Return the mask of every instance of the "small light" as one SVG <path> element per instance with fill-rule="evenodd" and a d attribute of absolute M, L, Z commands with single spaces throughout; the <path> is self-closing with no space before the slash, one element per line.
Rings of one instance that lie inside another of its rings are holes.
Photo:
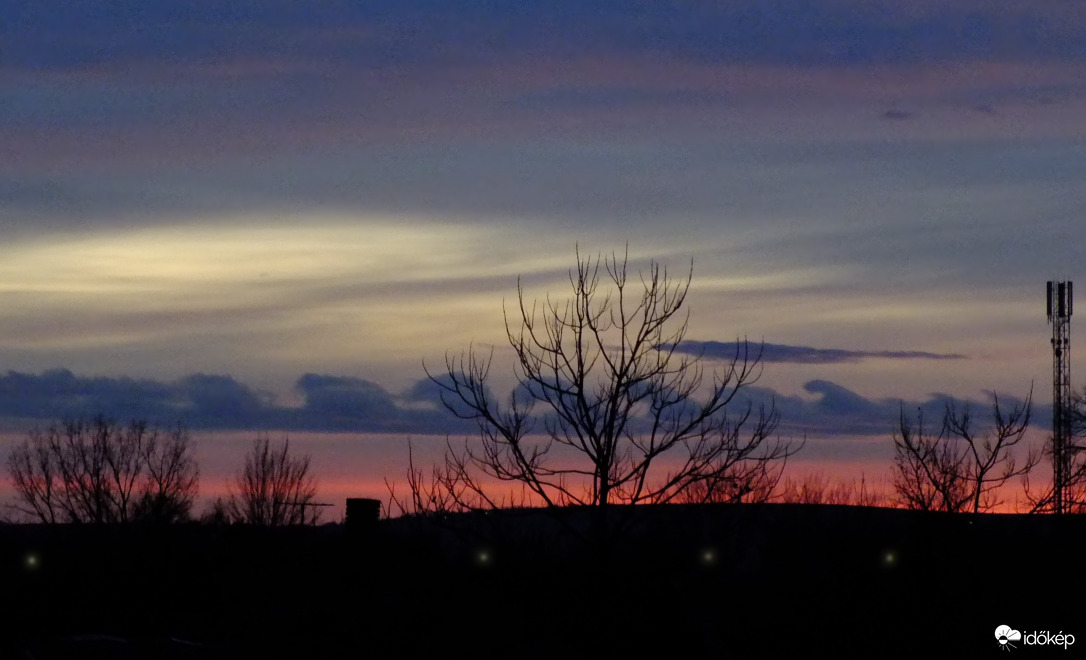
<path fill-rule="evenodd" d="M 37 555 L 32 553 L 27 555 L 26 560 L 26 565 L 28 569 L 36 569 L 39 565 L 39 559 Z"/>

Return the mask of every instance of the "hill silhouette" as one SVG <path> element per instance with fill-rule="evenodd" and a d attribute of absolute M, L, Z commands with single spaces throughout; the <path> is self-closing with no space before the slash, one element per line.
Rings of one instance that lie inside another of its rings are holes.
<path fill-rule="evenodd" d="M 766 657 L 823 652 L 832 657 L 915 657 L 916 653 L 979 658 L 1000 651 L 993 632 L 997 626 L 1086 634 L 1070 600 L 1086 583 L 1080 571 L 1054 574 L 1058 559 L 1086 543 L 1086 518 L 1014 515 L 967 515 L 821 505 L 768 504 L 614 508 L 626 526 L 602 543 L 587 542 L 569 531 L 586 528 L 588 510 L 522 510 L 385 520 L 363 531 L 336 524 L 317 527 L 29 525 L 0 526 L 0 560 L 11 613 L 6 616 L 0 656 L 36 658 L 352 658 L 467 654 L 471 657 L 569 657 L 661 654 L 666 657 Z"/>

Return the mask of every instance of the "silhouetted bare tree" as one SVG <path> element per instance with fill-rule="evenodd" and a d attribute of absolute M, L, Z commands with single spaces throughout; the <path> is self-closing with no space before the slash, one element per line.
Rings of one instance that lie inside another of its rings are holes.
<path fill-rule="evenodd" d="M 887 498 L 879 491 L 869 489 L 864 474 L 860 478 L 849 481 L 832 480 L 820 472 L 805 475 L 800 479 L 789 479 L 784 482 L 777 498 L 780 502 L 790 503 L 865 506 L 887 506 Z"/>
<path fill-rule="evenodd" d="M 1032 402 L 1032 391 L 1027 399 L 1006 412 L 1001 408 L 998 397 L 993 395 L 991 428 L 981 434 L 977 434 L 969 407 L 946 406 L 939 434 L 933 435 L 924 429 L 922 414 L 915 427 L 902 410 L 894 438 L 895 454 L 893 484 L 899 503 L 910 509 L 973 512 L 988 511 L 1002 503 L 997 491 L 1013 478 L 1026 475 L 1040 461 L 1040 453 L 1029 448 L 1022 462 L 1017 462 L 1014 449 L 1022 442 L 1030 421 Z"/>
<path fill-rule="evenodd" d="M 1071 435 L 1068 460 L 1067 487 L 1064 493 L 1063 511 L 1069 513 L 1086 513 L 1086 389 L 1072 393 L 1069 414 Z M 1025 488 L 1027 500 L 1031 503 L 1032 512 L 1053 512 L 1055 508 L 1053 487 L 1050 481 L 1039 493 L 1030 488 L 1031 484 L 1027 476 Z M 1045 455 L 1052 461 L 1052 445 L 1051 440 L 1045 447 Z"/>
<path fill-rule="evenodd" d="M 310 455 L 291 456 L 289 452 L 289 440 L 285 440 L 280 448 L 273 449 L 267 436 L 262 435 L 257 437 L 250 452 L 246 456 L 244 466 L 235 478 L 236 492 L 232 493 L 225 505 L 232 519 L 249 524 L 267 526 L 314 524 L 319 520 L 319 511 L 314 502 L 317 490 L 316 482 L 310 471 Z"/>
<path fill-rule="evenodd" d="M 626 256 L 582 258 L 578 251 L 576 268 L 568 272 L 573 297 L 563 302 L 529 303 L 518 280 L 517 323 L 506 314 L 506 335 L 516 357 L 514 372 L 518 386 L 502 406 L 488 388 L 492 354 L 481 356 L 472 349 L 458 357 L 447 357 L 443 374 L 426 373 L 443 390 L 442 399 L 451 413 L 478 422 L 481 443 L 448 454 L 431 481 L 459 507 L 496 506 L 485 480 L 519 483 L 540 503 L 550 506 L 573 504 L 603 507 L 610 503 L 666 502 L 694 495 L 701 501 L 767 498 L 786 459 L 800 448 L 796 443 L 771 438 L 779 421 L 776 409 L 755 407 L 740 395 L 761 374 L 760 354 L 742 341 L 733 359 L 720 370 L 706 373 L 699 358 L 678 350 L 688 330 L 688 315 L 683 312 L 692 272 L 677 279 L 653 261 L 631 285 Z M 543 437 L 531 433 L 541 421 Z M 543 407 L 543 414 L 534 416 L 536 405 Z"/>
<path fill-rule="evenodd" d="M 198 469 L 187 432 L 180 427 L 167 434 L 152 433 L 143 444 L 141 452 L 146 477 L 145 484 L 136 506 L 136 517 L 140 520 L 162 522 L 177 522 L 189 519 L 198 488 Z"/>
<path fill-rule="evenodd" d="M 145 521 L 174 521 L 187 518 L 198 488 L 198 472 L 189 435 L 182 427 L 164 434 L 140 421 L 124 427 L 100 416 L 89 421 L 72 420 L 31 431 L 24 443 L 13 448 L 8 457 L 9 474 L 19 499 L 18 510 L 43 522 L 88 522 L 103 523 Z"/>
<path fill-rule="evenodd" d="M 445 467 L 434 465 L 428 474 L 415 464 L 413 446 L 409 440 L 408 445 L 408 468 L 406 473 L 408 496 L 402 498 L 396 494 L 396 484 L 385 477 L 385 484 L 390 496 L 388 509 L 396 508 L 399 515 L 421 516 L 431 514 L 442 514 L 476 506 L 467 507 L 459 503 L 470 498 L 464 491 L 467 487 L 463 483 L 447 481 L 447 475 L 454 474 Z"/>
<path fill-rule="evenodd" d="M 498 496 L 487 492 L 476 480 L 461 454 L 456 452 L 449 446 L 442 463 L 433 465 L 428 472 L 417 466 L 414 460 L 413 447 L 409 441 L 408 469 L 406 475 L 408 495 L 402 498 L 396 493 L 396 483 L 385 479 L 385 484 L 390 496 L 387 509 L 391 512 L 394 508 L 398 515 L 429 516 L 480 509 L 531 506 L 531 498 L 522 486 L 520 493 L 514 491 Z"/>

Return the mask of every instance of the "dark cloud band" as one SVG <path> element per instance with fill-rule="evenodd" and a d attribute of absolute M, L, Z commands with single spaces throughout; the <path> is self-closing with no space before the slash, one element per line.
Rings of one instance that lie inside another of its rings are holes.
<path fill-rule="evenodd" d="M 745 350 L 750 358 L 760 355 L 761 361 L 767 363 L 830 364 L 856 362 L 869 359 L 915 359 L 948 360 L 966 359 L 967 355 L 936 353 L 921 351 L 865 351 L 842 349 L 827 349 L 777 344 L 750 344 L 745 347 L 742 343 L 686 340 L 682 342 L 675 350 L 681 353 L 696 355 L 711 359 L 731 360 L 738 356 L 742 358 Z"/>
<path fill-rule="evenodd" d="M 427 390 L 417 387 L 402 396 L 394 396 L 375 383 L 357 378 L 312 374 L 303 375 L 295 385 L 305 399 L 300 407 L 278 406 L 268 394 L 254 390 L 230 376 L 196 374 L 171 382 L 124 378 L 80 377 L 65 369 L 56 369 L 38 375 L 12 372 L 0 377 L 0 417 L 31 422 L 102 415 L 119 420 L 142 419 L 161 425 L 183 424 L 193 429 L 233 429 L 445 433 L 471 431 L 475 427 L 445 412 L 438 399 L 426 396 Z"/>
<path fill-rule="evenodd" d="M 253 390 L 229 376 L 197 374 L 169 383 L 125 378 L 81 377 L 61 368 L 38 375 L 12 372 L 0 377 L 0 418 L 35 423 L 100 414 L 120 420 L 143 419 L 159 425 L 183 424 L 192 429 L 218 430 L 241 429 L 474 435 L 477 427 L 471 421 L 459 419 L 447 411 L 441 401 L 441 388 L 428 379 L 419 380 L 400 395 L 392 394 L 374 382 L 354 377 L 306 374 L 295 383 L 304 398 L 302 406 L 288 407 L 276 405 L 268 394 Z M 812 397 L 783 396 L 767 387 L 747 386 L 735 406 L 774 407 L 780 412 L 782 434 L 822 436 L 883 436 L 893 431 L 902 410 L 914 415 L 919 410 L 926 420 L 939 420 L 947 404 L 985 410 L 988 403 L 962 401 L 937 393 L 922 401 L 872 400 L 827 380 L 812 380 L 804 387 Z M 1033 420 L 1050 420 L 1048 412 L 1035 407 Z M 1015 406 L 1020 400 L 1001 395 L 1001 404 Z"/>
<path fill-rule="evenodd" d="M 424 0 L 306 4 L 304 10 L 294 3 L 228 1 L 131 3 L 119 8 L 111 3 L 71 3 L 58 0 L 10 0 L 7 61 L 32 69 L 98 64 L 136 65 L 156 61 L 202 64 L 272 52 L 306 62 L 340 62 L 360 67 L 430 65 L 438 61 L 469 62 L 521 53 L 583 55 L 644 53 L 712 62 L 748 61 L 813 64 L 921 63 L 992 56 L 995 50 L 1012 55 L 1069 59 L 1083 56 L 1082 11 L 1069 3 L 1019 3 L 1015 6 L 972 0 L 919 3 L 914 2 L 797 0 L 785 3 L 744 0 L 722 3 L 698 2 L 591 2 L 564 0 L 541 3 L 513 0 L 483 3 L 453 3 Z"/>

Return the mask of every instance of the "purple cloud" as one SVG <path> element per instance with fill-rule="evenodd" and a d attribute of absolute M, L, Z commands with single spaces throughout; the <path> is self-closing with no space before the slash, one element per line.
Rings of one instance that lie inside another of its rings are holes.
<path fill-rule="evenodd" d="M 841 349 L 830 349 L 778 344 L 760 344 L 750 343 L 749 347 L 751 358 L 760 351 L 761 361 L 766 363 L 831 364 L 855 362 L 870 359 L 915 359 L 948 360 L 967 359 L 966 355 L 937 353 L 921 351 L 906 351 L 890 350 L 872 351 Z M 737 356 L 742 357 L 743 343 L 727 342 L 685 340 L 675 349 L 681 353 L 699 355 L 709 359 L 731 360 Z"/>

